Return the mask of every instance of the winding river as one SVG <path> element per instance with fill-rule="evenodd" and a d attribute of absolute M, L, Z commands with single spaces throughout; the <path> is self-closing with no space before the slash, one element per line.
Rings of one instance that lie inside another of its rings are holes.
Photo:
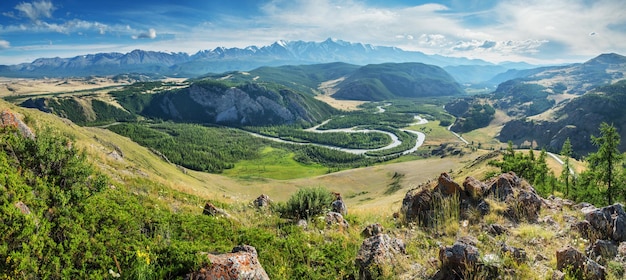
<path fill-rule="evenodd" d="M 304 130 L 317 133 L 339 132 L 350 133 L 377 132 L 386 134 L 390 136 L 392 140 L 392 143 L 384 147 L 375 149 L 352 149 L 315 143 L 305 143 L 290 141 L 278 138 L 267 136 L 252 132 L 246 131 L 251 135 L 262 138 L 282 143 L 287 143 L 299 145 L 313 145 L 337 150 L 354 154 L 361 155 L 371 151 L 376 151 L 393 148 L 398 146 L 402 143 L 395 134 L 386 131 L 366 129 L 358 129 L 357 127 L 337 129 L 321 130 L 317 129 L 332 120 L 329 119 L 316 126 Z M 406 129 L 400 129 L 403 131 L 417 135 L 417 139 L 415 145 L 411 149 L 401 152 L 402 156 L 416 151 L 424 143 L 425 137 L 424 133 Z M 429 122 L 417 115 L 415 117 L 416 121 L 412 125 L 425 124 Z M 384 109 L 379 106 L 379 111 Z"/>

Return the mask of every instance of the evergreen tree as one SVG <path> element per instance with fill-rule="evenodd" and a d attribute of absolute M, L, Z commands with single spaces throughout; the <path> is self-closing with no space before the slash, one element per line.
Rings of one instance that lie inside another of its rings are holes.
<path fill-rule="evenodd" d="M 594 172 L 598 177 L 599 181 L 606 186 L 606 196 L 610 206 L 613 202 L 614 191 L 613 188 L 613 182 L 615 182 L 616 173 L 614 169 L 617 167 L 623 158 L 623 155 L 619 152 L 618 147 L 620 143 L 620 137 L 615 127 L 604 122 L 600 125 L 600 132 L 601 136 L 597 137 L 593 136 L 591 138 L 592 144 L 598 147 L 598 152 L 589 154 L 588 161 L 592 172 Z"/>
<path fill-rule="evenodd" d="M 569 190 L 570 174 L 574 172 L 571 171 L 570 163 L 569 161 L 572 155 L 572 148 L 571 143 L 569 138 L 567 138 L 564 143 L 562 147 L 562 149 L 560 153 L 564 158 L 563 170 L 561 174 L 561 178 L 565 184 L 565 196 L 569 196 Z"/>

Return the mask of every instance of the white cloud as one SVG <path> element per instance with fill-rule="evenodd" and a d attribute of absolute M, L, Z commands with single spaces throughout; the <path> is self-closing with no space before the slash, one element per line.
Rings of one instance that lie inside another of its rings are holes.
<path fill-rule="evenodd" d="M 21 15 L 26 17 L 30 19 L 31 21 L 36 22 L 41 18 L 52 18 L 52 13 L 56 8 L 50 1 L 42 0 L 41 1 L 31 2 L 33 3 L 23 2 L 15 6 L 15 9 L 19 11 Z"/>
<path fill-rule="evenodd" d="M 137 35 L 130 36 L 134 39 L 155 39 L 157 35 L 155 29 L 151 28 L 146 32 L 143 32 Z"/>
<path fill-rule="evenodd" d="M 1 40 L 0 38 L 0 49 L 6 49 L 10 48 L 10 42 L 5 40 Z"/>

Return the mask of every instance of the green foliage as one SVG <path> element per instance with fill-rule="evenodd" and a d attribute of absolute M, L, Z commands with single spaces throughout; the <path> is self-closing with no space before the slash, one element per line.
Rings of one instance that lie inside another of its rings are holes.
<path fill-rule="evenodd" d="M 231 168 L 238 160 L 254 158 L 258 156 L 258 152 L 267 142 L 235 129 L 211 127 L 191 124 L 164 123 L 152 125 L 126 123 L 110 126 L 109 129 L 119 134 L 130 138 L 139 144 L 158 151 L 164 155 L 169 161 L 193 170 L 204 171 L 218 173 L 225 169 Z"/>
<path fill-rule="evenodd" d="M 53 113 L 61 117 L 69 119 L 79 125 L 86 125 L 93 126 L 111 123 L 117 121 L 132 121 L 137 119 L 134 115 L 122 109 L 97 99 L 92 99 L 87 96 L 78 97 L 74 96 L 72 97 L 40 98 L 28 99 L 20 104 L 22 107 L 36 108 L 43 111 Z"/>
<path fill-rule="evenodd" d="M 314 188 L 304 188 L 300 189 L 294 194 L 293 194 L 285 204 L 279 204 L 276 210 L 280 213 L 282 217 L 294 219 L 305 219 L 309 220 L 312 218 L 323 214 L 330 209 L 330 206 L 334 199 L 333 195 L 327 190 L 321 187 L 316 187 Z"/>
<path fill-rule="evenodd" d="M 525 179 L 533 185 L 539 194 L 545 197 L 554 191 L 551 182 L 554 175 L 548 168 L 546 162 L 547 152 L 543 149 L 537 159 L 532 149 L 526 154 L 514 151 L 512 142 L 509 142 L 508 147 L 501 161 L 493 160 L 489 162 L 489 164 L 500 168 L 502 172 L 506 172 L 513 171 L 520 177 Z"/>
<path fill-rule="evenodd" d="M 490 122 L 494 119 L 495 111 L 493 107 L 488 104 L 478 104 L 476 103 L 469 107 L 467 111 L 458 119 L 453 128 L 455 131 L 462 132 L 467 132 L 476 129 L 488 126 Z"/>
<path fill-rule="evenodd" d="M 408 114 L 388 113 L 372 114 L 370 113 L 357 111 L 357 112 L 350 113 L 343 116 L 334 118 L 325 124 L 319 127 L 320 130 L 328 129 L 347 128 L 364 125 L 371 125 L 390 126 L 398 128 L 407 126 L 415 121 L 414 117 Z"/>
<path fill-rule="evenodd" d="M 597 137 L 593 136 L 591 138 L 592 143 L 598 147 L 598 151 L 590 154 L 587 158 L 590 168 L 587 172 L 592 173 L 587 175 L 590 180 L 585 182 L 589 184 L 587 187 L 595 187 L 591 178 L 595 178 L 596 183 L 599 183 L 604 191 L 609 205 L 613 203 L 613 198 L 617 196 L 618 194 L 614 187 L 616 181 L 619 174 L 618 170 L 624 157 L 624 155 L 619 152 L 618 147 L 620 143 L 620 137 L 615 127 L 603 122 L 600 126 L 600 130 L 601 136 Z M 622 194 L 625 190 L 619 190 Z"/>
<path fill-rule="evenodd" d="M 302 130 L 300 126 L 280 125 L 281 126 L 259 127 L 246 127 L 246 129 L 259 133 L 266 136 L 278 138 L 294 142 L 308 143 L 310 142 L 324 145 L 328 145 L 337 147 L 355 149 L 372 149 L 381 148 L 391 144 L 391 138 L 386 134 L 378 132 L 370 132 L 366 133 L 362 132 L 357 133 L 343 132 L 331 132 L 321 133 Z"/>
<path fill-rule="evenodd" d="M 570 140 L 571 139 L 567 138 L 564 143 L 561 150 L 560 155 L 564 156 L 564 160 L 563 169 L 561 173 L 560 179 L 565 183 L 565 196 L 568 196 L 569 194 L 570 178 L 572 174 L 572 169 L 570 165 L 570 159 L 572 156 L 573 152 Z"/>

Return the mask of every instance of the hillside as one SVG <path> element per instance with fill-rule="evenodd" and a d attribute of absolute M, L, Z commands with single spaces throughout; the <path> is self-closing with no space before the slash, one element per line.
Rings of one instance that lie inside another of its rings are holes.
<path fill-rule="evenodd" d="M 384 63 L 386 64 L 367 65 L 360 68 L 353 73 L 344 80 L 337 84 L 338 89 L 332 96 L 338 99 L 378 101 L 406 97 L 450 96 L 463 94 L 463 91 L 458 84 L 449 74 L 439 67 L 420 63 Z"/>
<path fill-rule="evenodd" d="M 500 84 L 493 94 L 493 98 L 498 108 L 506 111 L 508 115 L 520 118 L 539 114 L 551 108 L 561 102 L 566 102 L 576 96 L 585 94 L 597 87 L 613 83 L 625 77 L 626 69 L 626 57 L 612 53 L 600 55 L 584 63 L 565 66 L 540 68 L 521 71 L 514 75 L 515 79 L 509 80 Z"/>
<path fill-rule="evenodd" d="M 584 95 L 574 99 L 556 110 L 548 120 L 532 120 L 528 119 L 514 120 L 505 124 L 498 137 L 501 142 L 512 141 L 517 145 L 535 141 L 538 146 L 547 148 L 552 151 L 559 151 L 565 139 L 570 138 L 574 150 L 580 156 L 585 155 L 597 148 L 590 144 L 590 135 L 598 136 L 600 123 L 605 122 L 615 126 L 623 139 L 626 135 L 626 118 L 622 112 L 626 105 L 626 79 L 613 84 L 599 87 Z M 626 151 L 626 144 L 623 140 L 620 147 L 620 151 Z"/>
<path fill-rule="evenodd" d="M 112 90 L 99 94 L 88 91 L 84 93 L 68 94 L 59 94 L 51 96 L 27 98 L 19 104 L 25 107 L 37 108 L 45 112 L 50 112 L 69 119 L 81 125 L 100 125 L 120 121 L 133 121 L 142 116 L 164 120 L 201 123 L 224 124 L 240 126 L 247 125 L 291 124 L 300 122 L 317 123 L 326 119 L 335 112 L 333 108 L 307 94 L 299 93 L 275 84 L 243 83 L 234 83 L 212 80 L 197 80 L 191 83 L 179 83 L 157 82 L 137 83 L 120 90 Z M 25 99 L 15 95 L 13 99 L 18 100 Z"/>

